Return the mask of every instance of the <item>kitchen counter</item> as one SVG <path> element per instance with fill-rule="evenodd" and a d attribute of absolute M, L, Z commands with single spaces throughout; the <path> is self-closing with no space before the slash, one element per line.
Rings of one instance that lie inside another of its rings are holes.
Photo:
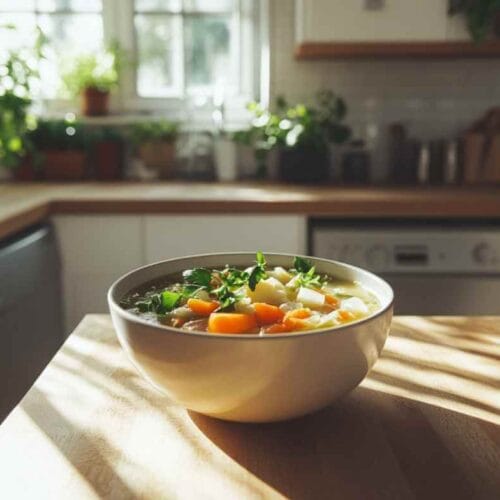
<path fill-rule="evenodd" d="M 21 184 L 0 184 L 0 239 L 42 220 L 51 214 L 126 213 L 257 213 L 294 214 L 337 217 L 470 217 L 477 218 L 500 217 L 500 188 L 354 188 L 322 186 L 309 187 L 278 184 L 248 183 L 223 184 L 215 183 L 188 183 L 170 182 L 149 184 L 147 183 L 102 183 L 52 184 L 45 183 Z"/>
<path fill-rule="evenodd" d="M 0 476 L 3 498 L 234 498 L 340 498 L 344 499 L 415 498 L 498 498 L 500 493 L 500 397 L 500 317 L 396 317 L 384 350 L 368 378 L 342 401 L 314 415 L 290 422 L 262 425 L 226 423 L 183 410 L 142 380 L 118 344 L 108 315 L 90 315 L 84 319 L 21 402 L 0 427 Z"/>

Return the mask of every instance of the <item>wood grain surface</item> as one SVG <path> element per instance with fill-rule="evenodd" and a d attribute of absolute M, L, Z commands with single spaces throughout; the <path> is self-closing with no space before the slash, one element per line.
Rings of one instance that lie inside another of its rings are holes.
<path fill-rule="evenodd" d="M 374 218 L 391 217 L 500 218 L 500 188 L 482 186 L 445 188 L 435 187 L 415 188 L 377 187 L 357 188 L 337 186 L 306 186 L 260 183 L 203 183 L 159 182 L 150 184 L 121 182 L 107 183 L 94 183 L 61 184 L 37 183 L 0 184 L 0 238 L 6 237 L 54 214 L 194 214 L 254 213 L 259 214 L 296 214 L 336 218 L 369 217 Z"/>
<path fill-rule="evenodd" d="M 19 405 L 0 427 L 0 481 L 2 498 L 71 499 L 106 498 L 252 499 L 257 498 L 326 499 L 495 499 L 500 497 L 500 318 L 397 317 L 381 358 L 363 384 L 341 401 L 314 415 L 285 423 L 257 425 L 227 423 L 185 411 L 151 387 L 132 367 L 117 342 L 108 316 L 94 315 L 85 318 Z"/>
<path fill-rule="evenodd" d="M 376 42 L 308 42 L 299 44 L 295 49 L 295 58 L 303 60 L 332 59 L 373 58 L 436 59 L 477 58 L 496 58 L 500 56 L 500 43 L 496 40 L 482 42 L 478 44 L 470 41 L 403 42 L 398 41 Z"/>

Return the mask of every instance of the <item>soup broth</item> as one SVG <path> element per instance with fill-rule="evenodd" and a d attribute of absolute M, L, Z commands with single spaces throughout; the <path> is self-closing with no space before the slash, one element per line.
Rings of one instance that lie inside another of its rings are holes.
<path fill-rule="evenodd" d="M 120 303 L 121 307 L 149 321 L 189 331 L 205 332 L 223 334 L 249 334 L 272 335 L 315 330 L 336 327 L 368 317 L 381 308 L 374 294 L 356 282 L 341 281 L 332 276 L 318 274 L 310 261 L 296 256 L 289 268 L 279 267 L 269 268 L 262 253 L 258 251 L 254 265 L 244 270 L 227 266 L 219 269 L 196 268 L 186 270 L 181 274 L 167 276 L 141 286 L 127 294 Z"/>

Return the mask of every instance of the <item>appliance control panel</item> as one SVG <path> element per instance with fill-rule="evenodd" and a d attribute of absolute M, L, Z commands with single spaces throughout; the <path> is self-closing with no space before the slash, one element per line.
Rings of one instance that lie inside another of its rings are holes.
<path fill-rule="evenodd" d="M 448 229 L 431 228 L 427 229 L 385 228 L 376 228 L 362 227 L 355 229 L 332 226 L 313 227 L 311 233 L 311 249 L 314 256 L 346 262 L 378 272 L 393 272 L 397 273 L 412 272 L 441 273 L 445 272 L 460 273 L 474 273 L 495 274 L 500 273 L 500 230 L 490 229 L 462 229 L 458 228 Z"/>

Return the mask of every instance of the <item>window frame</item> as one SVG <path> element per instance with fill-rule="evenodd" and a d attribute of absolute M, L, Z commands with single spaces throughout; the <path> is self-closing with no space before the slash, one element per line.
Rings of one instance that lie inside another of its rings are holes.
<path fill-rule="evenodd" d="M 267 4 L 267 0 L 254 1 L 250 0 L 237 0 L 239 4 L 238 14 L 240 26 L 238 31 L 239 59 L 244 62 L 240 67 L 240 91 L 238 95 L 228 97 L 225 101 L 226 114 L 229 122 L 241 121 L 247 117 L 246 104 L 251 100 L 261 100 L 261 54 L 263 45 L 262 40 L 266 38 L 262 28 L 262 20 L 265 16 Z M 135 112 L 140 111 L 165 113 L 174 118 L 192 120 L 194 114 L 197 122 L 211 121 L 212 106 L 209 102 L 204 106 L 197 108 L 195 112 L 189 109 L 187 96 L 157 97 L 144 97 L 138 95 L 136 71 L 132 66 L 124 69 L 119 91 L 115 93 L 115 108 Z M 124 50 L 137 56 L 137 45 L 134 18 L 135 13 L 134 0 L 103 0 L 103 18 L 105 38 L 105 43 L 115 39 L 119 41 Z"/>

